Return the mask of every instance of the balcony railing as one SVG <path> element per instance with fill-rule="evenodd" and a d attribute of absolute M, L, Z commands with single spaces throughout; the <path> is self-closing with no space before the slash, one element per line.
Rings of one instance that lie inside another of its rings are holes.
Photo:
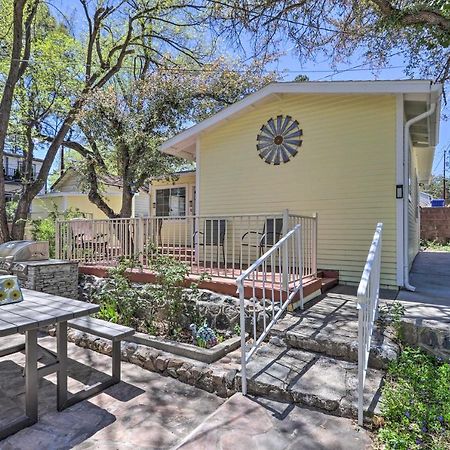
<path fill-rule="evenodd" d="M 114 265 L 120 257 L 131 258 L 138 258 L 144 267 L 148 267 L 151 256 L 156 253 L 173 257 L 187 264 L 192 274 L 201 274 L 206 272 L 213 276 L 235 279 L 248 267 L 298 224 L 301 225 L 303 277 L 314 276 L 317 272 L 317 216 L 308 216 L 291 214 L 286 210 L 278 214 L 210 215 L 93 220 L 79 219 L 57 222 L 56 243 L 57 257 L 75 261 L 85 264 L 95 264 Z"/>

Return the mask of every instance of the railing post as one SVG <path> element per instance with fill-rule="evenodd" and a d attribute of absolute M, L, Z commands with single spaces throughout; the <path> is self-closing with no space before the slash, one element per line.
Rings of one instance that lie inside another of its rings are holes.
<path fill-rule="evenodd" d="M 61 237 L 61 231 L 60 223 L 58 219 L 56 219 L 55 224 L 55 258 L 60 259 L 62 259 L 62 257 L 60 253 L 61 245 L 60 241 Z"/>
<path fill-rule="evenodd" d="M 364 330 L 364 313 L 363 309 L 365 305 L 361 304 L 358 298 L 357 308 L 358 306 L 358 425 L 363 426 L 364 397 L 365 368 L 365 353 Z"/>
<path fill-rule="evenodd" d="M 318 235 L 318 213 L 316 212 L 313 217 L 314 217 L 313 233 L 312 242 L 312 271 L 313 276 L 317 276 L 317 257 Z"/>
<path fill-rule="evenodd" d="M 246 366 L 246 341 L 245 318 L 245 294 L 243 282 L 238 282 L 238 288 L 240 303 L 240 311 L 241 345 L 241 391 L 243 395 L 247 395 L 247 389 Z"/>
<path fill-rule="evenodd" d="M 289 290 L 289 261 L 288 246 L 284 245 L 282 249 L 282 280 L 283 290 L 288 293 Z M 285 209 L 283 212 L 283 223 L 282 232 L 284 237 L 288 233 L 289 227 L 289 210 Z"/>
<path fill-rule="evenodd" d="M 137 250 L 139 262 L 143 265 L 144 263 L 144 247 L 145 243 L 144 232 L 144 219 L 141 217 L 139 217 L 136 222 L 137 226 L 138 243 Z"/>

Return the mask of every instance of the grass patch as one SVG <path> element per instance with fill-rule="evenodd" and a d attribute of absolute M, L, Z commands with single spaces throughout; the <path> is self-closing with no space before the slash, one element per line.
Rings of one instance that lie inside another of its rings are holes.
<path fill-rule="evenodd" d="M 450 242 L 448 242 L 444 244 L 437 241 L 423 241 L 422 239 L 421 243 L 421 247 L 427 250 L 437 251 L 446 252 L 450 252 Z"/>
<path fill-rule="evenodd" d="M 384 424 L 378 432 L 378 437 L 381 443 L 388 449 L 417 449 L 446 450 L 450 449 L 450 364 L 439 359 L 428 355 L 419 349 L 405 347 L 397 361 L 390 365 L 383 390 L 383 399 L 381 407 Z"/>

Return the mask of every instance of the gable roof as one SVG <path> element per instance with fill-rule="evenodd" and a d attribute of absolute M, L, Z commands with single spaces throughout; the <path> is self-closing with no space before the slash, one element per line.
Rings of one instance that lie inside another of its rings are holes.
<path fill-rule="evenodd" d="M 121 178 L 117 176 L 111 175 L 102 175 L 98 177 L 100 182 L 101 183 L 107 186 L 112 186 L 120 188 L 124 185 Z M 54 191 L 58 185 L 63 183 L 70 176 L 79 176 L 79 174 L 74 168 L 69 168 L 65 171 L 64 171 L 52 185 L 50 188 L 50 191 Z M 145 184 L 140 190 L 145 191 L 143 192 L 148 192 L 148 188 Z"/>
<path fill-rule="evenodd" d="M 219 112 L 166 141 L 161 145 L 160 151 L 187 159 L 194 160 L 195 156 L 196 139 L 199 134 L 215 126 L 248 108 L 253 107 L 258 103 L 272 96 L 277 96 L 285 94 L 365 94 L 370 95 L 379 94 L 403 94 L 405 101 L 409 99 L 415 102 L 439 101 L 442 91 L 442 85 L 428 80 L 396 80 L 392 81 L 324 81 L 302 82 L 273 82 L 258 91 L 223 109 Z M 438 111 L 437 118 L 434 122 L 433 141 L 437 141 L 438 127 Z"/>

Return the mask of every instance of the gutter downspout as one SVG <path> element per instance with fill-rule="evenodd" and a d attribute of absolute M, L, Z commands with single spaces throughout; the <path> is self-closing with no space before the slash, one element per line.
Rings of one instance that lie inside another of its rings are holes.
<path fill-rule="evenodd" d="M 404 265 L 403 269 L 404 275 L 404 288 L 410 291 L 414 291 L 417 289 L 409 283 L 409 229 L 408 225 L 409 189 L 410 156 L 409 141 L 409 133 L 411 125 L 432 115 L 436 109 L 436 103 L 432 103 L 427 111 L 407 121 L 404 127 L 404 139 L 403 143 L 404 147 L 404 154 L 403 177 L 404 186 L 408 186 L 408 189 L 404 191 L 403 223 L 404 231 L 403 259 Z"/>

